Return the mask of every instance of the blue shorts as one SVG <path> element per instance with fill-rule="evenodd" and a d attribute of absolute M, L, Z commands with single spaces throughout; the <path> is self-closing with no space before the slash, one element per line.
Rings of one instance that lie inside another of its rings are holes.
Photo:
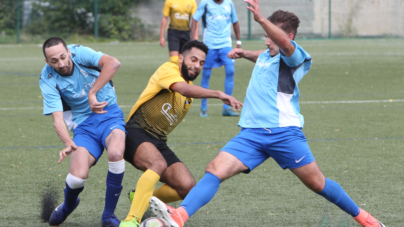
<path fill-rule="evenodd" d="M 271 156 L 283 169 L 294 169 L 311 163 L 315 160 L 311 152 L 304 134 L 300 127 L 293 127 L 272 128 L 268 129 L 262 128 L 242 128 L 239 134 L 228 142 L 220 151 L 225 151 L 233 155 L 249 168 L 249 170 L 245 172 L 247 173 L 251 171 L 262 163 Z"/>
<path fill-rule="evenodd" d="M 234 64 L 234 60 L 229 58 L 228 58 L 227 54 L 232 50 L 232 47 L 223 47 L 225 48 L 217 49 L 210 49 L 207 56 L 203 67 L 206 68 L 215 68 L 223 66 L 223 65 Z"/>
<path fill-rule="evenodd" d="M 74 136 L 73 140 L 76 145 L 86 148 L 90 154 L 94 156 L 97 162 L 106 147 L 105 144 L 105 140 L 112 130 L 116 129 L 120 129 L 125 132 L 125 125 L 124 116 L 122 111 L 117 104 L 113 104 L 103 109 L 107 111 L 107 113 L 101 114 L 92 113 L 86 120 L 78 125 L 74 130 Z"/>

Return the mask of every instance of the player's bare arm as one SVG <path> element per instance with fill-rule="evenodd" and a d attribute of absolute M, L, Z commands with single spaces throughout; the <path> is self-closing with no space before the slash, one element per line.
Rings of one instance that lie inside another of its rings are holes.
<path fill-rule="evenodd" d="M 198 21 L 194 20 L 191 16 L 191 40 L 194 39 L 199 40 L 199 34 L 198 25 Z M 192 28 L 194 25 L 195 23 L 195 27 L 193 31 Z"/>
<path fill-rule="evenodd" d="M 61 151 L 60 151 L 59 155 L 60 159 L 59 159 L 58 163 L 61 163 L 69 154 L 77 149 L 77 147 L 71 138 L 67 130 L 63 117 L 63 112 L 61 111 L 57 111 L 52 113 L 52 115 L 54 123 L 54 127 L 57 134 L 64 144 L 66 148 Z"/>
<path fill-rule="evenodd" d="M 232 24 L 234 25 L 233 26 L 234 32 L 236 36 L 237 41 L 240 41 L 241 43 L 240 38 L 240 30 L 239 23 L 237 22 Z M 241 48 L 241 44 L 237 44 L 237 48 Z"/>
<path fill-rule="evenodd" d="M 167 24 L 168 18 L 167 16 L 163 16 L 162 20 L 161 21 L 160 37 L 160 44 L 164 49 L 165 45 L 165 39 L 164 37 L 165 31 Z"/>
<path fill-rule="evenodd" d="M 199 40 L 198 27 L 198 21 L 195 21 L 197 20 L 192 19 L 191 32 L 191 40 L 193 39 L 195 40 Z"/>
<path fill-rule="evenodd" d="M 98 64 L 98 67 L 102 69 L 100 74 L 93 86 L 90 90 L 88 94 L 88 99 L 92 112 L 100 114 L 105 113 L 107 112 L 102 109 L 108 104 L 106 101 L 100 102 L 99 103 L 96 97 L 97 92 L 106 84 L 110 81 L 117 71 L 120 66 L 121 63 L 115 58 L 107 55 L 103 55 L 100 60 Z"/>
<path fill-rule="evenodd" d="M 244 50 L 240 48 L 236 48 L 234 49 L 228 53 L 228 57 L 232 59 L 235 59 L 244 58 L 251 61 L 255 63 L 261 53 L 265 51 L 266 50 L 260 50 L 254 51 L 248 50 Z"/>
<path fill-rule="evenodd" d="M 216 98 L 220 99 L 226 104 L 232 106 L 233 111 L 234 110 L 238 110 L 240 111 L 243 104 L 239 101 L 233 97 L 225 94 L 224 92 L 217 90 L 212 90 L 203 88 L 199 86 L 193 85 L 191 85 L 185 82 L 178 82 L 173 84 L 170 87 L 171 90 L 179 92 L 182 95 L 186 97 L 193 98 Z"/>
<path fill-rule="evenodd" d="M 254 20 L 260 24 L 263 28 L 268 36 L 282 51 L 284 55 L 289 57 L 290 56 L 294 53 L 295 47 L 291 42 L 293 38 L 293 34 L 287 34 L 281 29 L 277 26 L 273 24 L 266 18 L 261 14 L 259 4 L 259 0 L 245 0 L 246 4 L 247 3 L 251 5 L 246 7 L 252 12 L 254 16 Z"/>

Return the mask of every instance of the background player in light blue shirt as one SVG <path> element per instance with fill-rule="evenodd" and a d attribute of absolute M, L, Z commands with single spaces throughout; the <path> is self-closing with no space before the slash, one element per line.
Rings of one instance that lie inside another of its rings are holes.
<path fill-rule="evenodd" d="M 236 48 L 229 53 L 229 57 L 234 59 L 243 57 L 256 63 L 247 91 L 246 97 L 239 124 L 242 128 L 241 132 L 227 143 L 213 160 L 207 166 L 205 175 L 189 193 L 177 210 L 167 206 L 155 197 L 150 198 L 152 210 L 161 211 L 155 213 L 170 222 L 171 226 L 182 227 L 187 219 L 212 199 L 223 181 L 241 172 L 248 173 L 271 157 L 284 169 L 289 169 L 311 190 L 322 196 L 352 216 L 360 225 L 368 227 L 384 227 L 384 225 L 365 211 L 359 208 L 338 183 L 330 179 L 325 178 L 314 159 L 302 130 L 303 124 L 303 118 L 300 114 L 298 102 L 299 92 L 297 85 L 311 67 L 311 56 L 293 40 L 296 35 L 300 21 L 295 14 L 280 10 L 276 11 L 267 20 L 261 13 L 257 0 L 244 0 L 252 6 L 246 7 L 254 14 L 254 18 L 263 28 L 267 37 L 265 43 L 267 50 L 253 51 L 245 51 L 240 48 Z"/>
<path fill-rule="evenodd" d="M 237 15 L 234 4 L 231 0 L 202 0 L 193 16 L 194 22 L 191 28 L 191 33 L 195 35 L 194 39 L 198 39 L 197 29 L 199 21 L 202 21 L 203 31 L 203 42 L 210 48 L 204 65 L 201 82 L 201 86 L 208 89 L 209 87 L 209 80 L 212 72 L 212 68 L 220 67 L 224 64 L 225 68 L 225 93 L 228 95 L 232 95 L 234 84 L 234 60 L 232 60 L 226 55 L 232 50 L 231 29 L 232 24 L 237 40 L 237 47 L 241 48 L 240 32 Z M 224 104 L 223 107 L 223 116 L 239 116 L 239 114 L 235 112 L 228 105 Z M 201 112 L 200 117 L 208 117 L 207 108 L 207 99 L 202 99 Z"/>
<path fill-rule="evenodd" d="M 113 214 L 122 189 L 121 183 L 123 178 L 125 167 L 123 156 L 125 141 L 125 125 L 123 113 L 117 104 L 117 99 L 111 80 L 120 66 L 120 62 L 114 58 L 80 45 L 66 45 L 62 38 L 54 37 L 45 41 L 43 48 L 46 64 L 42 71 L 39 83 L 44 100 L 44 115 L 52 115 L 55 131 L 66 147 L 59 154 L 60 158 L 58 162 L 60 163 L 70 154 L 70 164 L 69 173 L 66 179 L 65 197 L 64 202 L 54 210 L 48 223 L 53 226 L 61 224 L 79 204 L 80 200 L 78 196 L 83 189 L 91 167 L 101 156 L 105 147 L 108 152 L 109 169 L 106 182 L 105 208 L 102 217 L 102 226 L 119 226 L 120 222 Z M 75 133 L 72 141 L 64 123 Z"/>

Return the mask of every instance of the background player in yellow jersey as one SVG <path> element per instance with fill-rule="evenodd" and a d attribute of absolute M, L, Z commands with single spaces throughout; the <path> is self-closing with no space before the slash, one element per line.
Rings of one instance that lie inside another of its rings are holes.
<path fill-rule="evenodd" d="M 182 121 L 189 109 L 194 98 L 218 98 L 235 110 L 240 110 L 242 104 L 233 97 L 228 95 L 223 92 L 206 89 L 192 84 L 202 69 L 209 48 L 201 42 L 194 40 L 185 44 L 179 56 L 179 65 L 167 61 L 157 69 L 150 79 L 147 86 L 133 107 L 126 122 L 127 137 L 124 158 L 139 170 L 145 171 L 139 179 L 128 216 L 119 227 L 131 227 L 138 226 L 141 219 L 148 207 L 151 196 L 155 196 L 167 203 L 182 200 L 195 185 L 195 179 L 187 168 L 166 144 L 168 134 Z M 165 184 L 154 191 L 156 185 L 159 180 Z"/>
<path fill-rule="evenodd" d="M 163 17 L 161 22 L 160 39 L 160 45 L 165 48 L 165 40 L 164 36 L 167 24 L 168 18 L 170 16 L 170 22 L 167 37 L 169 48 L 170 61 L 174 63 L 178 64 L 178 58 L 179 52 L 182 48 L 184 44 L 190 41 L 190 21 L 197 8 L 196 0 L 166 0 L 162 13 L 163 13 Z M 194 31 L 197 35 L 198 30 Z M 195 37 L 194 33 L 192 37 Z"/>

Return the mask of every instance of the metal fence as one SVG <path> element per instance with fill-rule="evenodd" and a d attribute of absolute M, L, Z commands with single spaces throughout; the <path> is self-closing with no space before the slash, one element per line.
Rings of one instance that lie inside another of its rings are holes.
<path fill-rule="evenodd" d="M 40 37 L 54 34 L 59 35 L 85 35 L 95 38 L 105 38 L 123 40 L 137 40 L 158 38 L 164 0 L 54 0 L 0 0 L 0 43 L 13 42 L 21 42 L 21 36 L 30 41 L 29 37 Z M 281 9 L 293 12 L 301 19 L 298 38 L 328 38 L 351 37 L 404 37 L 404 0 L 260 0 L 262 13 L 267 16 L 277 9 Z M 261 27 L 253 21 L 252 16 L 246 8 L 245 2 L 241 0 L 233 0 L 238 15 L 242 38 L 247 39 L 261 38 L 263 34 Z M 202 0 L 196 0 L 198 4 Z"/>

